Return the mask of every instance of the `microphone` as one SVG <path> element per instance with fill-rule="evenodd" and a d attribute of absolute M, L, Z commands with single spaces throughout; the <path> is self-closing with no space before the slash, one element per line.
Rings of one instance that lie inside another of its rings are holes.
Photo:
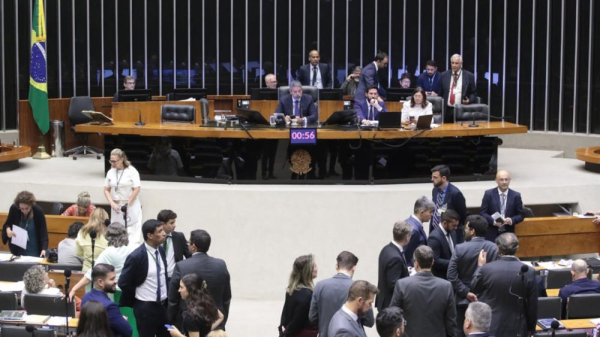
<path fill-rule="evenodd" d="M 97 232 L 93 230 L 91 231 L 90 231 L 89 235 L 92 240 L 92 242 L 94 242 L 97 236 Z"/>
<path fill-rule="evenodd" d="M 27 325 L 25 328 L 25 329 L 29 334 L 30 332 L 32 336 L 35 336 L 35 331 L 38 329 L 36 328 L 35 327 L 31 325 Z"/>
<path fill-rule="evenodd" d="M 121 211 L 125 213 L 127 212 L 128 208 L 127 204 L 126 204 L 121 207 Z"/>
<path fill-rule="evenodd" d="M 527 265 L 523 264 L 521 267 L 519 274 L 519 276 L 524 276 L 524 274 L 528 272 L 529 268 Z"/>
<path fill-rule="evenodd" d="M 551 325 L 552 337 L 556 336 L 555 335 L 555 332 L 558 328 L 559 330 L 560 325 L 558 321 L 557 320 L 553 320 L 551 323 Z"/>
<path fill-rule="evenodd" d="M 113 105 L 114 108 L 116 106 L 117 108 L 133 110 L 138 112 L 138 116 L 139 118 L 137 123 L 134 124 L 137 126 L 145 126 L 143 125 L 147 124 L 142 121 L 142 115 L 141 110 L 136 108 L 119 105 Z"/>
<path fill-rule="evenodd" d="M 64 269 L 65 283 L 65 293 L 68 295 L 69 292 L 70 278 L 72 274 L 72 272 L 70 269 L 66 269 L 65 271 Z"/>
<path fill-rule="evenodd" d="M 91 265 L 92 269 L 94 265 L 94 256 L 95 240 L 97 236 L 97 232 L 95 230 L 91 230 L 89 234 L 91 239 Z"/>
<path fill-rule="evenodd" d="M 104 222 L 105 226 L 109 226 L 111 222 L 110 219 L 105 219 Z"/>

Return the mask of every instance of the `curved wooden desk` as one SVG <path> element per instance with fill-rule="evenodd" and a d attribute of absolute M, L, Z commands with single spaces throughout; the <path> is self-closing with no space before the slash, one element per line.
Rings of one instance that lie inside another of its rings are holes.
<path fill-rule="evenodd" d="M 13 170 L 19 167 L 19 163 L 18 160 L 31 156 L 31 149 L 27 146 L 23 146 L 15 147 L 11 145 L 3 144 L 0 147 L 0 172 L 6 171 Z"/>
<path fill-rule="evenodd" d="M 577 159 L 585 162 L 585 169 L 589 171 L 600 173 L 600 146 L 581 148 L 576 150 L 576 155 Z"/>

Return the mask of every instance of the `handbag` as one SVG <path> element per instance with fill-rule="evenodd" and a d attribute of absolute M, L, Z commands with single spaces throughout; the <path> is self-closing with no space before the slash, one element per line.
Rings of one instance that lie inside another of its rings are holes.
<path fill-rule="evenodd" d="M 51 248 L 46 251 L 46 258 L 47 262 L 54 263 L 58 263 L 58 253 L 57 248 Z"/>

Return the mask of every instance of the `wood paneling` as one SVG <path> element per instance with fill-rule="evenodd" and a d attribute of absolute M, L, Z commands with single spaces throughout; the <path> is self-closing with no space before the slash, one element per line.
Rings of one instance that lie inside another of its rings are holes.
<path fill-rule="evenodd" d="M 200 101 L 150 101 L 148 102 L 122 102 L 114 103 L 112 110 L 113 121 L 116 123 L 134 123 L 139 121 L 139 113 L 141 112 L 143 122 L 150 124 L 161 124 L 161 109 L 163 105 L 183 105 L 194 106 L 196 115 L 196 124 L 200 124 L 201 118 Z"/>
<path fill-rule="evenodd" d="M 31 156 L 31 151 L 30 147 L 26 146 L 14 147 L 12 145 L 2 144 L 0 147 L 0 162 L 5 162 L 17 160 Z"/>

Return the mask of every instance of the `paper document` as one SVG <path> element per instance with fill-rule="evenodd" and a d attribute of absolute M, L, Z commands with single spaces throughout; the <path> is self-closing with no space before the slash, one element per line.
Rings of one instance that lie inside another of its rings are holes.
<path fill-rule="evenodd" d="M 47 325 L 52 326 L 65 326 L 66 320 L 65 316 L 51 316 L 46 322 Z M 70 316 L 69 319 L 69 323 L 72 318 Z"/>
<path fill-rule="evenodd" d="M 44 258 L 31 256 L 21 256 L 21 257 L 15 260 L 15 262 L 23 262 L 34 263 L 38 263 L 43 262 Z"/>
<path fill-rule="evenodd" d="M 590 319 L 590 322 L 593 324 L 600 324 L 600 318 L 595 318 L 597 319 Z"/>
<path fill-rule="evenodd" d="M 28 234 L 26 230 L 18 226 L 14 225 L 13 224 L 12 229 L 12 230 L 14 234 L 11 240 L 12 244 L 22 248 L 22 249 L 26 249 L 28 238 Z"/>
<path fill-rule="evenodd" d="M 545 268 L 546 269 L 550 270 L 551 269 L 562 269 L 565 267 L 558 266 L 552 261 L 548 262 L 538 262 L 538 265 Z"/>

